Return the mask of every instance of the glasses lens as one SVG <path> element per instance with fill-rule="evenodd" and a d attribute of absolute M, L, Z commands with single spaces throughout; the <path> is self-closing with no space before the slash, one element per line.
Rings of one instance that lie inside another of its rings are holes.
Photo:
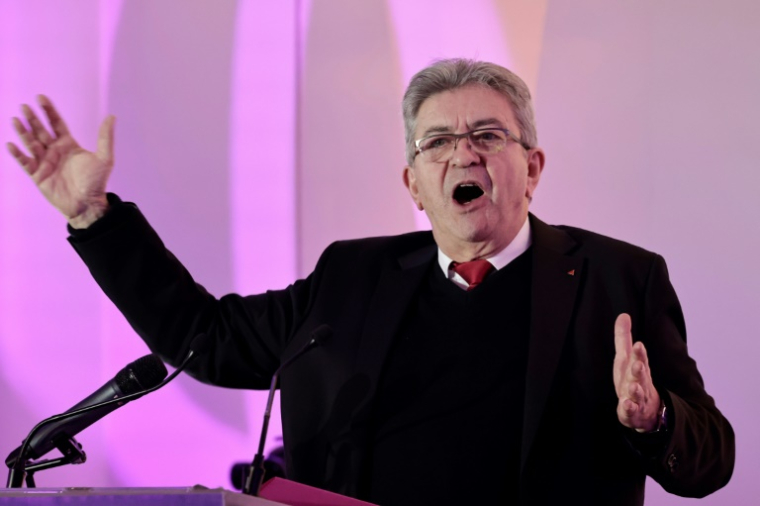
<path fill-rule="evenodd" d="M 508 135 L 506 131 L 499 129 L 482 129 L 463 134 L 455 135 L 451 134 L 447 134 L 432 136 L 424 139 L 420 142 L 419 146 L 422 157 L 427 161 L 436 162 L 449 159 L 453 155 L 454 148 L 457 143 L 457 139 L 466 137 L 470 147 L 474 151 L 478 153 L 485 154 L 495 153 L 501 151 L 505 146 L 507 141 Z"/>
<path fill-rule="evenodd" d="M 483 130 L 477 130 L 470 133 L 469 137 L 471 145 L 475 151 L 483 153 L 494 153 L 502 150 L 506 144 L 507 136 L 504 131 L 495 129 L 485 129 Z"/>
<path fill-rule="evenodd" d="M 424 158 L 433 162 L 441 160 L 450 154 L 453 149 L 454 143 L 455 141 L 453 136 L 445 135 L 438 136 L 434 136 L 423 140 L 420 145 L 421 153 Z"/>

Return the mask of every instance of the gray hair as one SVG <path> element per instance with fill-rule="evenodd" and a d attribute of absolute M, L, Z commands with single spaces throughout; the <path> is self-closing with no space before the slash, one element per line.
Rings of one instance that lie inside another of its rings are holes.
<path fill-rule="evenodd" d="M 492 63 L 459 58 L 437 61 L 414 75 L 404 95 L 402 106 L 405 131 L 406 151 L 407 163 L 412 166 L 415 155 L 414 138 L 419 110 L 425 100 L 436 94 L 472 85 L 483 86 L 492 89 L 506 97 L 512 106 L 519 129 L 520 137 L 523 143 L 530 147 L 537 147 L 537 137 L 531 96 L 527 86 L 522 79 L 508 69 Z"/>

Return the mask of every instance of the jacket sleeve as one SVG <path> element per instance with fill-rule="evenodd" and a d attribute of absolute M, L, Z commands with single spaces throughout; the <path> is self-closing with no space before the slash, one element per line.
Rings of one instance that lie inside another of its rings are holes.
<path fill-rule="evenodd" d="M 735 453 L 734 433 L 730 424 L 717 408 L 712 397 L 706 393 L 702 378 L 693 359 L 688 355 L 683 314 L 675 292 L 669 280 L 666 264 L 662 256 L 656 255 L 651 266 L 646 286 L 643 328 L 639 337 L 646 346 L 655 387 L 662 392 L 668 408 L 668 433 L 661 450 L 645 458 L 648 474 L 669 492 L 686 497 L 702 497 L 724 486 L 732 475 Z"/>
<path fill-rule="evenodd" d="M 311 288 L 314 283 L 314 275 L 296 282 L 284 290 L 249 296 L 230 294 L 217 299 L 195 282 L 190 274 L 164 244 L 135 205 L 122 202 L 116 195 L 108 194 L 111 208 L 107 215 L 84 231 L 71 230 L 70 242 L 89 269 L 95 280 L 153 352 L 157 353 L 170 364 L 176 365 L 185 355 L 193 337 L 200 333 L 211 335 L 213 344 L 209 352 L 194 362 L 188 372 L 201 381 L 226 387 L 268 389 L 271 376 L 278 366 L 281 354 L 309 308 Z"/>

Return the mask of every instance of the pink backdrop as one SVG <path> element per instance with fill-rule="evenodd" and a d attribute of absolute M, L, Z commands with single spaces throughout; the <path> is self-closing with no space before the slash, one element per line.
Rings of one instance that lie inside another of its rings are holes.
<path fill-rule="evenodd" d="M 760 72 L 755 49 L 760 46 L 760 5 L 755 0 L 639 2 L 515 0 L 377 0 L 254 1 L 148 0 L 0 0 L 0 118 L 0 140 L 13 139 L 9 118 L 41 91 L 52 96 L 82 143 L 92 147 L 99 122 L 106 113 L 117 114 L 117 161 L 111 188 L 126 199 L 136 201 L 172 249 L 204 285 L 217 294 L 275 289 L 310 271 L 323 247 L 335 239 L 401 232 L 428 226 L 425 217 L 415 211 L 401 183 L 404 151 L 399 105 L 404 86 L 414 72 L 437 57 L 464 56 L 498 61 L 522 75 L 536 95 L 539 139 L 549 158 L 532 210 L 548 222 L 574 224 L 642 245 L 666 256 L 687 317 L 690 348 L 713 395 L 737 432 L 737 467 L 731 484 L 701 504 L 756 504 L 760 439 L 753 423 L 760 413 L 753 374 L 760 351 L 753 318 L 760 290 L 760 271 L 754 259 L 760 248 L 759 160 Z M 5 456 L 38 420 L 70 407 L 147 350 L 101 294 L 67 243 L 63 219 L 46 204 L 9 155 L 0 156 L 0 453 Z M 226 487 L 230 462 L 250 459 L 255 448 L 265 394 L 217 389 L 183 378 L 164 390 L 124 408 L 80 435 L 90 460 L 85 466 L 49 471 L 38 477 L 40 485 L 147 486 L 202 484 Z M 647 504 L 687 504 L 650 484 Z M 280 432 L 275 421 L 269 447 Z"/>

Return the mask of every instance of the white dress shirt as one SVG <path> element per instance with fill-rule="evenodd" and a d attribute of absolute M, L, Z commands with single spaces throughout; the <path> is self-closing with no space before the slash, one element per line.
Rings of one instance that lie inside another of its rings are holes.
<path fill-rule="evenodd" d="M 527 250 L 530 246 L 532 242 L 531 232 L 528 217 L 515 237 L 506 248 L 486 259 L 493 265 L 496 270 L 503 268 Z M 438 261 L 441 268 L 447 278 L 462 289 L 467 290 L 469 284 L 457 273 L 451 267 L 452 260 L 438 247 Z"/>

